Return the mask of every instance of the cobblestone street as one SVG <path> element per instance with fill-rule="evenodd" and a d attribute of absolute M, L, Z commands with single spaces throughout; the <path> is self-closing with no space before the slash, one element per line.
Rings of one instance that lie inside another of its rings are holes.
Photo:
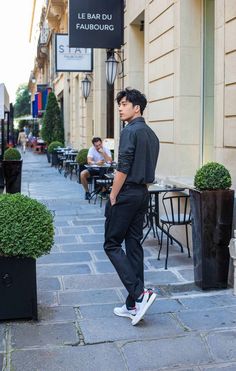
<path fill-rule="evenodd" d="M 150 234 L 144 245 L 145 261 L 145 286 L 157 288 L 159 296 L 141 323 L 135 327 L 131 325 L 130 319 L 116 317 L 113 313 L 114 306 L 122 305 L 126 297 L 126 292 L 103 250 L 104 216 L 104 205 L 85 202 L 82 186 L 73 179 L 66 178 L 48 163 L 45 155 L 34 154 L 28 150 L 23 159 L 22 193 L 43 202 L 55 215 L 55 244 L 50 255 L 39 258 L 37 264 L 39 321 L 13 321 L 0 323 L 0 369 L 7 371 L 78 371 L 197 370 L 223 370 L 232 371 L 236 369 L 236 298 L 232 294 L 232 289 L 204 292 L 196 288 L 193 282 L 193 261 L 187 257 L 187 253 L 181 254 L 178 246 L 171 247 L 168 270 L 164 270 L 164 255 L 161 255 L 161 261 L 157 260 L 158 247 L 157 242 Z"/>

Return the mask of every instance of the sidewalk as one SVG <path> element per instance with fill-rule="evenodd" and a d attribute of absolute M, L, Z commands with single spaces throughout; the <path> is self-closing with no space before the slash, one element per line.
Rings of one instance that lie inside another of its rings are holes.
<path fill-rule="evenodd" d="M 203 292 L 194 286 L 192 261 L 186 254 L 180 254 L 178 247 L 172 249 L 168 263 L 168 271 L 164 270 L 164 257 L 157 261 L 157 241 L 150 237 L 144 244 L 145 260 L 145 279 L 147 286 L 157 288 L 159 296 L 140 324 L 134 327 L 129 319 L 116 317 L 113 313 L 113 307 L 122 305 L 127 293 L 103 251 L 104 209 L 99 207 L 99 202 L 95 205 L 84 200 L 84 194 L 81 186 L 74 180 L 65 177 L 47 163 L 46 156 L 27 152 L 24 156 L 22 193 L 45 203 L 55 214 L 55 244 L 50 255 L 45 256 L 37 260 L 39 322 L 15 321 L 0 323 L 0 370 L 11 371 L 98 371 L 203 370 L 236 370 L 236 298 L 232 294 L 232 289 L 217 291 Z"/>

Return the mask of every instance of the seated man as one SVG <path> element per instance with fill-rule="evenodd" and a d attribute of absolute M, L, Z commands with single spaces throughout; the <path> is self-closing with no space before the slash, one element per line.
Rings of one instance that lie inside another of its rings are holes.
<path fill-rule="evenodd" d="M 112 162 L 112 159 L 110 150 L 102 145 L 102 139 L 98 137 L 94 137 L 92 140 L 93 146 L 89 149 L 87 157 L 87 163 L 90 165 L 103 165 L 104 163 L 108 163 Z M 90 199 L 90 195 L 88 187 L 88 179 L 90 176 L 99 175 L 99 169 L 88 170 L 86 169 L 81 172 L 80 176 L 81 182 L 84 188 L 85 192 L 85 199 L 88 200 Z"/>

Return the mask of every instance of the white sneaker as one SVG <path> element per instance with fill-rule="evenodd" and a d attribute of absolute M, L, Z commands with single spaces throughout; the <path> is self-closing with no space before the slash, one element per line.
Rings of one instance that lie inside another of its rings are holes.
<path fill-rule="evenodd" d="M 143 317 L 148 309 L 153 303 L 155 300 L 157 296 L 157 294 L 150 290 L 147 290 L 145 289 L 143 297 L 141 302 L 137 302 L 136 300 L 136 313 L 135 317 L 133 317 L 132 321 L 132 325 L 136 325 Z"/>
<path fill-rule="evenodd" d="M 126 304 L 125 304 L 121 307 L 115 307 L 113 311 L 115 315 L 122 317 L 127 317 L 131 319 L 133 319 L 136 314 L 136 308 L 132 309 L 127 309 Z"/>

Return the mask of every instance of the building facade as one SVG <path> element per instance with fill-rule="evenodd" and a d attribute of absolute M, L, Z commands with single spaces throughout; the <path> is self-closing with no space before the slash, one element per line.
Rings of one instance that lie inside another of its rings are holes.
<path fill-rule="evenodd" d="M 32 84 L 32 78 L 29 84 L 33 97 L 38 85 L 46 84 L 53 89 L 61 106 L 64 119 L 66 143 L 78 149 L 90 146 L 92 136 L 114 137 L 117 149 L 121 125 L 114 99 L 117 91 L 125 87 L 133 87 L 144 92 L 149 102 L 144 116 L 147 122 L 157 134 L 161 142 L 160 153 L 156 174 L 160 177 L 168 177 L 170 181 L 177 183 L 192 184 L 196 169 L 203 163 L 210 161 L 217 161 L 224 164 L 230 171 L 235 189 L 236 183 L 236 5 L 235 0 L 126 0 L 124 10 L 124 45 L 121 50 L 116 50 L 114 55 L 119 63 L 117 79 L 112 87 L 106 81 L 105 63 L 110 51 L 102 49 L 94 49 L 93 72 L 88 74 L 91 84 L 91 92 L 86 101 L 83 96 L 81 87 L 85 74 L 78 72 L 55 72 L 55 33 L 68 33 L 68 0 L 48 0 L 44 5 L 40 15 L 38 43 L 34 70 L 32 74 L 36 79 L 36 83 Z M 37 24 L 35 13 L 31 24 Z"/>

